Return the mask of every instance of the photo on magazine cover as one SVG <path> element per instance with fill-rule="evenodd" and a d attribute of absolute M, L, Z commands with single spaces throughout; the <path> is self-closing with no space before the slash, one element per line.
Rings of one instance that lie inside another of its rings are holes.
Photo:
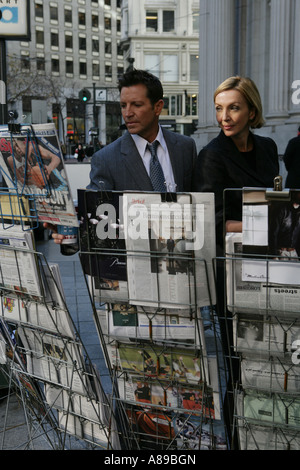
<path fill-rule="evenodd" d="M 17 192 L 18 196 L 29 195 L 34 195 L 39 221 L 54 222 L 60 225 L 79 226 L 64 166 L 62 153 L 54 124 L 49 124 L 21 126 L 19 133 L 10 131 L 7 126 L 0 126 L 0 136 L 1 140 L 0 151 L 0 163 L 1 173 L 9 191 Z"/>

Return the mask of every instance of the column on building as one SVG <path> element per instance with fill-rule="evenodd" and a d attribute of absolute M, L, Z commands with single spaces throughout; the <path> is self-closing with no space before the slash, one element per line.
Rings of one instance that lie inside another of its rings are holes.
<path fill-rule="evenodd" d="M 300 4 L 299 0 L 294 0 L 294 7 L 293 16 L 296 20 L 294 24 L 292 43 L 291 50 L 292 48 L 292 58 L 291 71 L 290 84 L 289 93 L 290 91 L 289 108 L 290 120 L 298 126 L 300 125 L 300 46 L 300 29 L 299 25 L 300 19 Z"/>
<path fill-rule="evenodd" d="M 222 81 L 233 74 L 234 68 L 234 34 L 235 4 L 235 0 L 200 0 L 199 50 L 199 94 L 198 115 L 199 113 L 198 128 L 195 137 L 198 147 L 205 145 L 216 133 L 216 123 L 213 99 L 213 95 L 216 88 Z M 203 131 L 207 128 L 207 132 Z"/>
<path fill-rule="evenodd" d="M 271 0 L 270 5 L 270 51 L 269 74 L 269 99 L 267 116 L 268 120 L 272 119 L 275 122 L 286 120 L 288 116 L 290 83 L 289 82 L 289 62 L 291 46 L 290 40 L 291 20 L 291 0 Z"/>

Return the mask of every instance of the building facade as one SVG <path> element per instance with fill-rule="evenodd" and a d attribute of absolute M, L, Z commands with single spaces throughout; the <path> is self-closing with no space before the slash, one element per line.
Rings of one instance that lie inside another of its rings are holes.
<path fill-rule="evenodd" d="M 123 73 L 124 68 L 123 51 L 121 45 L 121 0 L 30 0 L 30 21 L 31 39 L 27 41 L 6 41 L 8 110 L 15 110 L 18 114 L 18 121 L 24 123 L 33 123 L 55 121 L 61 141 L 75 142 L 79 140 L 88 143 L 92 136 L 105 143 L 117 137 L 121 121 L 118 98 L 117 81 L 118 75 Z M 91 99 L 84 103 L 78 93 L 84 88 L 88 90 Z"/>
<path fill-rule="evenodd" d="M 262 99 L 266 125 L 256 132 L 273 138 L 278 145 L 279 155 L 283 154 L 289 139 L 297 135 L 297 130 L 300 124 L 300 0 L 199 0 L 200 15 L 199 36 L 199 114 L 198 129 L 194 136 L 199 149 L 208 143 L 219 131 L 216 125 L 213 97 L 215 88 L 227 77 L 238 74 L 251 77 L 258 86 Z"/>
<path fill-rule="evenodd" d="M 165 105 L 160 118 L 163 125 L 183 134 L 189 135 L 195 131 L 198 119 L 198 94 L 199 8 L 199 0 L 122 0 L 122 28 L 121 39 L 124 51 L 125 68 L 135 67 L 134 68 L 147 70 L 160 78 L 164 88 L 164 97 Z"/>

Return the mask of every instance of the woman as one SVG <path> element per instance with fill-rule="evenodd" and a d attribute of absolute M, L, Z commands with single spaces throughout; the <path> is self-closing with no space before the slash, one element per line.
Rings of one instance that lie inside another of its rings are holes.
<path fill-rule="evenodd" d="M 199 153 L 196 170 L 196 187 L 199 192 L 215 192 L 216 228 L 217 246 L 223 250 L 218 249 L 218 255 L 223 253 L 224 234 L 223 229 L 223 221 L 225 221 L 225 232 L 232 232 L 242 231 L 242 196 L 241 191 L 224 191 L 225 189 L 249 187 L 273 187 L 273 180 L 279 173 L 279 167 L 277 147 L 272 139 L 253 134 L 250 129 L 258 129 L 264 124 L 261 100 L 257 87 L 251 79 L 237 76 L 229 78 L 219 85 L 214 94 L 214 99 L 217 121 L 221 130 L 218 136 L 214 139 Z"/>

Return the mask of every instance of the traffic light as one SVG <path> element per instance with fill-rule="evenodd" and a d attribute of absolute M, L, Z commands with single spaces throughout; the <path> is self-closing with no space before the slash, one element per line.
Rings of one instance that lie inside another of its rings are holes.
<path fill-rule="evenodd" d="M 89 101 L 91 97 L 91 93 L 85 88 L 81 90 L 80 89 L 79 95 L 79 99 L 84 102 L 85 102 Z"/>

